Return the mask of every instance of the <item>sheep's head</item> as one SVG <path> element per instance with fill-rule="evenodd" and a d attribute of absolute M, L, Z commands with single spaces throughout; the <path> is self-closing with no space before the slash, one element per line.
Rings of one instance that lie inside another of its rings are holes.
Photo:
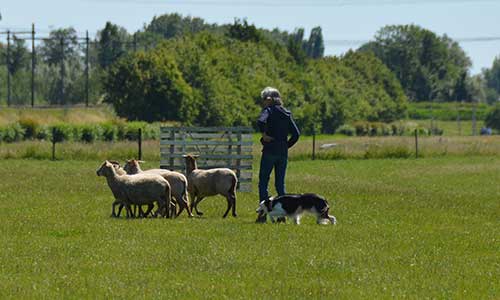
<path fill-rule="evenodd" d="M 140 163 L 144 162 L 142 161 L 136 160 L 134 159 L 130 159 L 132 160 L 127 160 L 125 164 L 123 169 L 125 170 L 127 174 L 136 174 L 140 172 L 141 172 Z"/>
<path fill-rule="evenodd" d="M 197 169 L 196 157 L 197 159 L 198 155 L 183 155 L 184 159 L 185 157 L 186 173 L 188 174 L 192 171 L 196 169 Z"/>
<path fill-rule="evenodd" d="M 121 169 L 120 163 L 117 161 L 109 160 L 109 161 L 112 165 L 115 170 L 116 174 L 121 176 L 122 175 L 126 175 L 127 173 L 122 167 Z"/>
<path fill-rule="evenodd" d="M 114 168 L 113 164 L 106 160 L 102 164 L 96 172 L 97 174 L 97 176 L 105 176 L 105 177 L 113 174 L 113 168 Z"/>

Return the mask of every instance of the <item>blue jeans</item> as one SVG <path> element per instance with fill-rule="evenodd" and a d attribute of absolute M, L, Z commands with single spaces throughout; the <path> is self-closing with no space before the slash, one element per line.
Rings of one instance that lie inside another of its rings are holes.
<path fill-rule="evenodd" d="M 287 164 L 287 155 L 276 155 L 267 153 L 263 153 L 261 158 L 259 176 L 259 201 L 261 201 L 269 198 L 268 189 L 268 184 L 270 179 L 270 175 L 274 167 L 275 179 L 275 187 L 278 194 L 280 196 L 285 194 L 285 179 Z"/>

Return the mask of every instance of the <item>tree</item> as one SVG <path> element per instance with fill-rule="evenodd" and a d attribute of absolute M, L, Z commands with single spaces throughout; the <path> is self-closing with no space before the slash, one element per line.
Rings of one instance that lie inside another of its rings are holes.
<path fill-rule="evenodd" d="M 457 98 L 455 88 L 462 75 L 466 73 L 471 64 L 470 60 L 458 44 L 445 35 L 441 37 L 430 31 L 415 25 L 394 25 L 384 27 L 378 31 L 375 37 L 375 41 L 363 45 L 358 51 L 364 52 L 368 51 L 372 52 L 388 66 L 400 81 L 408 97 L 414 101 L 426 101 L 435 99 L 450 100 Z"/>
<path fill-rule="evenodd" d="M 245 42 L 249 41 L 258 43 L 263 39 L 262 35 L 257 28 L 252 24 L 250 26 L 245 18 L 242 23 L 239 19 L 235 19 L 234 23 L 230 26 L 227 35 L 231 38 L 239 40 Z"/>
<path fill-rule="evenodd" d="M 304 29 L 302 28 L 297 28 L 294 33 L 290 34 L 288 38 L 287 49 L 290 54 L 295 60 L 297 64 L 301 65 L 305 64 L 306 59 L 307 55 L 305 50 L 304 37 Z"/>
<path fill-rule="evenodd" d="M 180 14 L 174 13 L 172 14 L 165 14 L 158 17 L 155 16 L 150 23 L 145 29 L 145 31 L 157 34 L 162 36 L 163 38 L 168 39 L 188 34 L 194 34 L 198 32 L 212 28 L 213 26 L 206 24 L 201 18 L 195 17 L 182 17 Z"/>
<path fill-rule="evenodd" d="M 48 39 L 44 40 L 42 44 L 39 49 L 39 53 L 40 52 L 44 61 L 50 65 L 55 65 L 60 64 L 64 60 L 76 60 L 78 57 L 78 39 L 75 28 L 69 27 L 71 28 L 64 28 L 51 31 Z"/>
<path fill-rule="evenodd" d="M 28 60 L 28 51 L 25 45 L 25 40 L 19 39 L 14 35 L 13 40 L 13 44 L 11 47 L 9 56 L 8 69 L 10 74 L 13 75 L 23 68 L 26 64 Z"/>
<path fill-rule="evenodd" d="M 116 64 L 112 65 L 104 84 L 104 89 L 106 93 L 105 102 L 112 104 L 119 116 L 134 120 L 154 121 L 175 120 L 188 124 L 194 122 L 190 110 L 192 103 L 192 91 L 182 77 L 174 60 L 161 50 L 150 53 L 138 52 L 120 59 Z"/>
<path fill-rule="evenodd" d="M 98 60 L 99 64 L 102 68 L 106 68 L 120 58 L 125 52 L 125 44 L 128 40 L 128 36 L 127 31 L 123 28 L 113 24 L 110 22 L 106 22 L 104 29 L 98 33 Z"/>
<path fill-rule="evenodd" d="M 82 74 L 82 65 L 80 59 L 81 50 L 78 43 L 78 38 L 75 29 L 69 27 L 50 31 L 49 38 L 44 40 L 38 51 L 42 57 L 42 61 L 48 65 L 48 72 L 55 75 L 47 77 L 47 100 L 53 104 L 64 104 L 81 101 L 84 86 L 76 83 Z"/>
<path fill-rule="evenodd" d="M 500 130 L 500 104 L 498 104 L 493 108 L 492 108 L 485 118 L 485 122 L 486 126 L 497 130 Z"/>
<path fill-rule="evenodd" d="M 487 91 L 486 91 L 489 104 L 490 103 L 497 102 L 500 98 L 500 55 L 494 59 L 491 69 L 483 69 L 483 74 Z"/>
<path fill-rule="evenodd" d="M 308 57 L 315 59 L 320 58 L 324 56 L 324 50 L 325 50 L 323 37 L 321 27 L 320 28 L 319 26 L 312 29 L 310 35 L 309 39 L 306 44 L 306 53 Z"/>

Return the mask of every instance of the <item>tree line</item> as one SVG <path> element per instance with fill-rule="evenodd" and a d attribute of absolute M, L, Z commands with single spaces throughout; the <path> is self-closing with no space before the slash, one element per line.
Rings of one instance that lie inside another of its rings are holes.
<path fill-rule="evenodd" d="M 236 20 L 231 24 L 209 24 L 200 18 L 182 16 L 178 14 L 165 14 L 154 18 L 140 30 L 131 34 L 118 25 L 107 22 L 92 40 L 88 55 L 90 66 L 90 98 L 93 103 L 107 102 L 112 104 L 120 116 L 135 120 L 153 121 L 171 119 L 191 124 L 208 125 L 250 125 L 259 110 L 259 92 L 264 86 L 273 85 L 282 91 L 286 103 L 304 128 L 332 132 L 343 123 L 361 120 L 389 122 L 406 116 L 406 101 L 475 101 L 492 103 L 498 100 L 500 93 L 500 58 L 496 59 L 492 67 L 476 77 L 469 74 L 470 60 L 457 43 L 445 35 L 441 36 L 415 25 L 386 26 L 378 31 L 373 41 L 340 57 L 324 57 L 324 42 L 321 27 L 312 28 L 308 38 L 301 27 L 292 32 L 260 29 L 244 20 Z M 86 85 L 84 73 L 86 54 L 83 44 L 73 28 L 64 28 L 51 31 L 48 38 L 36 46 L 36 73 L 37 103 L 58 104 L 82 103 Z M 14 103 L 25 104 L 29 102 L 30 64 L 31 51 L 24 40 L 13 37 L 6 63 L 6 44 L 0 44 L 0 78 L 4 83 L 8 71 L 12 78 Z M 5 98 L 5 85 L 0 83 L 0 100 Z"/>

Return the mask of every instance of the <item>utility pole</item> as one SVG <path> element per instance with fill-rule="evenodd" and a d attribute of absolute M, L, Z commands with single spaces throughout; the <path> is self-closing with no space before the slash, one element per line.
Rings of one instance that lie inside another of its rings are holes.
<path fill-rule="evenodd" d="M 65 74 L 64 63 L 64 38 L 62 37 L 60 38 L 61 56 L 60 75 L 61 76 L 60 89 L 60 105 L 63 105 L 65 101 L 64 100 L 64 78 Z"/>
<path fill-rule="evenodd" d="M 7 106 L 10 106 L 11 102 L 11 80 L 10 67 L 9 69 L 10 63 L 10 32 L 8 29 L 7 34 L 7 53 L 6 58 L 7 78 Z"/>
<path fill-rule="evenodd" d="M 35 95 L 35 61 L 36 57 L 35 46 L 35 26 L 33 22 L 32 25 L 32 55 L 31 82 L 31 106 L 34 107 Z"/>
<path fill-rule="evenodd" d="M 85 98 L 86 102 L 86 107 L 90 106 L 89 105 L 89 38 L 88 29 L 86 32 L 86 39 L 85 37 L 86 45 L 86 53 L 85 72 L 86 82 L 85 86 L 86 96 Z"/>
<path fill-rule="evenodd" d="M 477 135 L 477 130 L 476 125 L 477 127 L 476 118 L 476 114 L 477 106 L 478 102 L 474 100 L 473 101 L 473 106 L 472 123 L 472 135 L 475 136 Z"/>

